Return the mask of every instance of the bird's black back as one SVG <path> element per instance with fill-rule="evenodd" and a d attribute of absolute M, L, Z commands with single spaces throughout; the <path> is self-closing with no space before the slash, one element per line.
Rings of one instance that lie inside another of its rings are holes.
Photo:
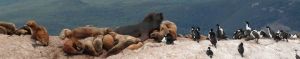
<path fill-rule="evenodd" d="M 281 33 L 275 33 L 275 36 L 273 36 L 275 41 L 277 42 L 281 40 L 280 35 L 279 34 Z"/>
<path fill-rule="evenodd" d="M 260 37 L 259 38 L 259 33 L 258 33 L 254 31 L 252 31 L 252 34 L 255 36 L 253 37 L 259 39 Z"/>
<path fill-rule="evenodd" d="M 192 35 L 193 40 L 199 40 L 200 38 L 200 34 L 199 30 L 195 30 L 198 29 L 200 29 L 198 27 L 194 28 L 196 27 L 192 27 L 194 30 L 190 31 L 192 32 L 191 36 Z"/>
<path fill-rule="evenodd" d="M 234 39 L 240 39 L 244 37 L 244 31 L 241 29 L 240 29 L 236 31 L 235 32 L 233 36 Z"/>
<path fill-rule="evenodd" d="M 208 55 L 211 59 L 213 55 L 213 53 L 210 48 L 210 46 L 206 52 L 207 56 Z"/>
<path fill-rule="evenodd" d="M 238 47 L 238 51 L 241 55 L 243 57 L 244 50 L 243 43 L 240 43 Z"/>
<path fill-rule="evenodd" d="M 266 38 L 270 38 L 268 34 L 265 33 L 267 32 L 261 31 L 259 34 Z"/>

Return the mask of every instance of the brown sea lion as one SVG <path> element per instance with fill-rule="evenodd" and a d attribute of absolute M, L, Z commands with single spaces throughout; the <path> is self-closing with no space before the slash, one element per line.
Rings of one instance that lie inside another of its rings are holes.
<path fill-rule="evenodd" d="M 124 49 L 133 44 L 136 44 L 140 42 L 140 39 L 138 38 L 133 37 L 133 36 L 128 35 L 124 35 L 116 34 L 118 35 L 114 36 L 117 41 L 118 41 L 116 45 L 113 46 L 115 47 L 113 47 L 109 50 L 108 51 L 104 56 L 104 57 L 108 57 L 108 56 L 116 54 L 120 52 Z"/>
<path fill-rule="evenodd" d="M 175 39 L 176 41 L 177 35 L 177 28 L 176 24 L 170 21 L 166 20 L 162 21 L 162 22 L 160 26 L 160 29 L 158 30 L 153 31 L 150 35 L 150 37 L 155 39 L 155 41 L 161 42 L 162 38 L 169 33 L 170 33 L 171 37 Z"/>
<path fill-rule="evenodd" d="M 63 50 L 66 54 L 71 55 L 83 54 L 84 48 L 85 48 L 83 44 L 77 40 L 67 39 L 64 43 Z"/>
<path fill-rule="evenodd" d="M 27 21 L 26 25 L 30 27 L 32 30 L 32 34 L 31 38 L 39 42 L 41 43 L 37 45 L 48 46 L 49 42 L 49 36 L 46 28 L 43 26 L 38 25 L 34 20 L 30 20 L 28 21 Z"/>
<path fill-rule="evenodd" d="M 95 56 L 99 56 L 102 52 L 103 48 L 102 49 L 103 44 L 102 41 L 103 35 L 100 35 L 96 37 L 88 37 L 84 39 L 80 40 L 79 41 L 83 44 L 84 48 L 84 53 Z"/>
<path fill-rule="evenodd" d="M 60 32 L 59 37 L 59 38 L 63 40 L 67 38 L 71 38 L 72 30 L 68 29 L 64 29 Z"/>
<path fill-rule="evenodd" d="M 78 27 L 80 28 L 76 28 L 72 30 L 72 37 L 79 38 L 94 37 L 98 36 L 99 35 L 103 35 L 107 34 L 112 31 L 112 30 L 108 28 L 104 28 L 90 27 Z"/>

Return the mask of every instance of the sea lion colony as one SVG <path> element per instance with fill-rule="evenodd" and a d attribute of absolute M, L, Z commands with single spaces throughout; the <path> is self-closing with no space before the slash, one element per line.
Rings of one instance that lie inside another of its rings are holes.
<path fill-rule="evenodd" d="M 192 26 L 191 31 L 191 35 L 183 35 L 177 34 L 177 27 L 175 23 L 168 20 L 165 20 L 162 13 L 156 13 L 154 12 L 147 14 L 143 21 L 139 23 L 126 26 L 122 26 L 114 29 L 108 27 L 104 28 L 100 28 L 92 26 L 87 26 L 79 27 L 71 29 L 62 29 L 59 35 L 59 38 L 64 41 L 62 49 L 66 55 L 78 55 L 85 54 L 93 56 L 99 56 L 106 57 L 117 54 L 126 48 L 132 50 L 142 47 L 144 43 L 150 43 L 143 41 L 150 40 L 154 40 L 154 42 L 163 42 L 169 45 L 175 44 L 172 42 L 178 39 L 176 37 L 181 37 L 193 39 L 193 40 L 198 42 L 202 40 L 210 40 L 212 46 L 217 50 L 217 41 L 222 40 L 229 40 L 224 31 L 224 30 L 220 24 L 217 24 L 217 29 L 215 33 L 212 27 L 207 37 L 203 35 L 201 35 L 200 31 L 200 27 Z M 0 22 L 0 33 L 8 35 L 31 35 L 31 38 L 35 41 L 33 47 L 39 46 L 43 47 L 44 46 L 48 46 L 49 42 L 49 37 L 48 33 L 47 28 L 39 24 L 33 20 L 28 20 L 25 25 L 19 28 L 16 27 L 15 24 L 7 22 Z M 277 42 L 283 40 L 288 41 L 288 39 L 293 39 L 298 38 L 298 35 L 288 33 L 282 30 L 275 32 L 267 25 L 268 32 L 251 29 L 250 25 L 248 21 L 246 21 L 246 30 L 240 29 L 234 32 L 233 39 L 244 39 L 247 41 L 251 40 L 255 40 L 258 45 L 259 43 L 259 38 L 272 38 Z M 243 53 L 244 51 L 243 44 L 242 42 L 236 52 L 240 53 L 242 57 L 244 57 Z M 208 47 L 207 55 L 212 58 L 213 54 L 210 47 Z"/>

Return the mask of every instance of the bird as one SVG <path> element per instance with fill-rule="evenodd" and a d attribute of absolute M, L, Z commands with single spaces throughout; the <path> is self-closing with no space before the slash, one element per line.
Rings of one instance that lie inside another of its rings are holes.
<path fill-rule="evenodd" d="M 217 30 L 216 33 L 217 31 L 217 36 L 218 40 L 225 39 L 228 37 L 226 35 L 223 28 L 218 24 L 215 26 L 217 26 Z"/>
<path fill-rule="evenodd" d="M 212 45 L 216 48 L 218 47 L 216 47 L 217 41 L 216 36 L 214 32 L 213 33 L 213 29 L 210 29 L 208 36 Z"/>
<path fill-rule="evenodd" d="M 246 30 L 252 30 L 250 26 L 248 21 L 245 21 L 246 25 Z"/>
<path fill-rule="evenodd" d="M 196 31 L 195 27 L 192 26 L 191 29 L 191 35 L 193 40 L 194 40 L 195 32 Z"/>
<path fill-rule="evenodd" d="M 241 42 L 238 47 L 238 51 L 242 57 L 244 57 L 243 52 L 244 54 L 244 50 L 243 43 Z"/>
<path fill-rule="evenodd" d="M 208 51 L 207 49 L 206 53 L 211 59 L 213 56 L 213 52 L 212 52 L 210 47 L 208 47 Z"/>
<path fill-rule="evenodd" d="M 174 40 L 175 40 L 170 33 L 169 33 L 164 36 L 164 37 L 166 41 L 166 44 L 174 44 Z"/>
<path fill-rule="evenodd" d="M 161 41 L 162 43 L 166 43 L 167 41 L 166 35 L 165 34 Z"/>
<path fill-rule="evenodd" d="M 192 32 L 192 36 L 193 40 L 198 42 L 199 44 L 200 36 L 200 28 L 198 27 L 192 27 L 192 31 L 190 32 Z"/>
<path fill-rule="evenodd" d="M 250 36 L 255 39 L 256 43 L 258 43 L 258 41 L 260 38 L 260 36 L 257 30 L 253 30 L 252 32 L 251 30 Z"/>
<path fill-rule="evenodd" d="M 265 33 L 267 32 L 261 31 L 259 33 L 261 36 L 261 38 L 270 38 L 268 34 Z"/>
<path fill-rule="evenodd" d="M 289 33 L 282 31 L 284 30 L 279 30 L 279 37 L 280 35 L 281 39 L 285 39 L 288 43 L 288 39 L 290 35 Z"/>
<path fill-rule="evenodd" d="M 270 39 L 271 38 L 275 38 L 276 34 L 269 26 L 266 26 L 267 30 L 268 29 Z"/>
<path fill-rule="evenodd" d="M 274 38 L 273 39 L 277 42 L 281 40 L 281 38 L 279 34 L 281 33 L 278 32 L 274 34 L 276 35 L 272 37 Z"/>
<path fill-rule="evenodd" d="M 196 34 L 197 42 L 199 43 L 201 37 L 200 32 L 200 27 L 197 27 L 196 29 L 197 33 Z"/>
<path fill-rule="evenodd" d="M 233 37 L 235 39 L 239 39 L 243 38 L 244 32 L 242 29 L 239 29 L 235 31 Z"/>
<path fill-rule="evenodd" d="M 293 39 L 297 39 L 299 37 L 295 34 L 293 34 L 289 36 L 291 37 L 289 38 Z"/>
<path fill-rule="evenodd" d="M 244 37 L 249 37 L 252 30 L 252 28 L 250 26 L 248 21 L 245 21 L 246 25 L 246 30 L 244 32 Z"/>

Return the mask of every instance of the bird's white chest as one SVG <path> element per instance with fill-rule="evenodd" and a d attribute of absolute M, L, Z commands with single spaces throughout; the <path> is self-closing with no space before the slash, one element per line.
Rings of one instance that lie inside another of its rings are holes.
<path fill-rule="evenodd" d="M 291 38 L 295 39 L 298 38 L 297 35 L 291 35 Z"/>
<path fill-rule="evenodd" d="M 248 26 L 250 25 L 246 25 L 246 30 L 250 30 L 252 29 Z"/>
<path fill-rule="evenodd" d="M 221 34 L 224 34 L 224 30 L 220 27 L 219 29 L 221 32 Z"/>
<path fill-rule="evenodd" d="M 163 39 L 161 41 L 164 43 L 166 43 L 166 37 L 163 37 Z"/>
<path fill-rule="evenodd" d="M 272 39 L 272 35 L 270 29 L 268 29 L 269 34 L 269 38 L 270 36 Z"/>

